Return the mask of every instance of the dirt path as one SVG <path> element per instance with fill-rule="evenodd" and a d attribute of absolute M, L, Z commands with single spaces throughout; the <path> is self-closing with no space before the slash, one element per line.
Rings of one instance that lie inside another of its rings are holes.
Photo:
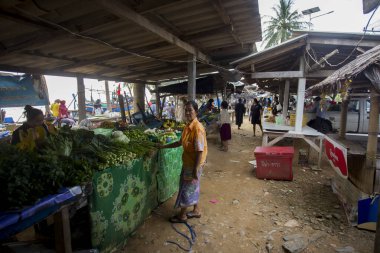
<path fill-rule="evenodd" d="M 233 126 L 233 139 L 228 153 L 220 152 L 211 139 L 209 143 L 209 152 L 208 163 L 202 176 L 200 205 L 204 216 L 200 219 L 189 220 L 189 224 L 193 226 L 198 236 L 192 252 L 268 252 L 268 246 L 272 252 L 285 252 L 282 248 L 284 235 L 300 234 L 312 241 L 303 252 L 312 253 L 336 252 L 336 249 L 347 246 L 353 247 L 357 253 L 373 253 L 374 233 L 359 230 L 348 225 L 343 209 L 332 191 L 329 183 L 333 172 L 328 166 L 321 172 L 314 171 L 300 167 L 294 167 L 294 181 L 290 182 L 259 180 L 255 178 L 252 167 L 247 161 L 254 160 L 253 153 L 254 147 L 261 144 L 261 137 L 252 137 L 251 125 L 246 121 L 242 131 Z M 167 220 L 175 213 L 173 208 L 176 195 L 159 207 L 136 232 L 129 240 L 124 252 L 147 252 L 151 253 L 184 252 L 174 245 L 166 243 L 167 240 L 175 240 L 187 247 L 186 241 L 176 234 Z M 299 226 L 295 227 L 286 227 L 288 220 L 295 220 Z M 217 200 L 217 203 L 211 203 L 210 200 Z"/>

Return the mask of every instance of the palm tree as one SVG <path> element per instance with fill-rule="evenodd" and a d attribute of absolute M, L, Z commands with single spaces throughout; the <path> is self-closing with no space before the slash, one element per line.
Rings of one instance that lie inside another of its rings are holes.
<path fill-rule="evenodd" d="M 294 2 L 293 0 L 279 0 L 279 3 L 271 8 L 275 12 L 275 16 L 269 17 L 269 21 L 263 22 L 266 27 L 264 31 L 264 41 L 267 41 L 265 48 L 271 47 L 287 40 L 291 37 L 292 31 L 297 30 L 301 30 L 307 27 L 309 23 L 302 21 L 303 15 L 298 13 L 296 10 L 294 12 L 292 9 Z"/>

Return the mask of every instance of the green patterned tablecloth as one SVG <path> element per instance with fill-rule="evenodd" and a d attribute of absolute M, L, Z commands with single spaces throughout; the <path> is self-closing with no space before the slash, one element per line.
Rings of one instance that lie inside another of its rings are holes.
<path fill-rule="evenodd" d="M 157 176 L 158 190 L 158 202 L 161 203 L 172 197 L 174 193 L 178 191 L 179 185 L 179 177 L 181 172 L 182 164 L 182 154 L 183 150 L 182 147 L 174 149 L 165 149 L 159 151 L 158 160 L 158 165 L 159 163 Z"/>
<path fill-rule="evenodd" d="M 144 220 L 158 204 L 168 199 L 178 190 L 179 176 L 182 165 L 182 148 L 160 150 L 151 158 L 138 159 L 122 166 L 107 169 L 96 173 L 93 178 L 93 183 L 94 191 L 89 200 L 91 223 L 91 235 L 93 247 L 97 248 L 103 253 L 111 252 L 118 248 L 123 247 L 128 237 Z"/>

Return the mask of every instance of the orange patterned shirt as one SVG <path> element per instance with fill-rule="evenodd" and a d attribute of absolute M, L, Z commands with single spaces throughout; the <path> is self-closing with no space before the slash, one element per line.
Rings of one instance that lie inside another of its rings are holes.
<path fill-rule="evenodd" d="M 203 151 L 201 155 L 201 161 L 200 165 L 202 166 L 205 164 L 208 151 L 207 146 L 206 133 L 204 128 L 202 124 L 197 120 L 199 119 L 194 119 L 191 123 L 187 124 L 183 132 L 181 140 L 182 145 L 184 151 L 182 156 L 183 164 L 183 169 L 187 170 L 191 170 L 191 171 L 195 169 L 196 159 L 196 155 L 198 151 Z"/>

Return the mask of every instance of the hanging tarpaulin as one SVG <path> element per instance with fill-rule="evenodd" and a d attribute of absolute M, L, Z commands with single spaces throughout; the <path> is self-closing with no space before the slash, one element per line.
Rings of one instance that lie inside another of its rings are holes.
<path fill-rule="evenodd" d="M 34 106 L 38 106 L 49 105 L 49 99 L 47 87 L 45 78 L 41 75 L 16 75 L 9 74 L 5 75 L 0 75 L 0 107 L 22 107 L 28 104 Z"/>

